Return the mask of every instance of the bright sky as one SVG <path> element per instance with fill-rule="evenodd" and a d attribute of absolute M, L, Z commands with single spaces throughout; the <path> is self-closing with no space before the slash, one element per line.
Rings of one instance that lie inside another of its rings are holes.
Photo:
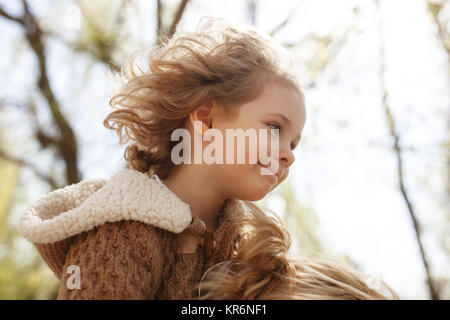
<path fill-rule="evenodd" d="M 276 38 L 285 41 L 295 41 L 312 32 L 322 35 L 333 34 L 339 36 L 351 25 L 360 31 L 350 33 L 348 41 L 322 76 L 317 87 L 306 91 L 308 118 L 290 178 L 300 202 L 314 209 L 319 220 L 320 235 L 332 253 L 349 255 L 365 272 L 384 279 L 405 298 L 426 298 L 424 273 L 407 210 L 397 187 L 395 159 L 389 148 L 391 144 L 380 100 L 378 16 L 373 1 L 345 1 L 318 0 L 302 2 L 292 20 Z M 443 159 L 437 145 L 445 140 L 447 115 L 450 95 L 446 56 L 436 39 L 424 2 L 420 0 L 381 1 L 386 51 L 386 78 L 392 107 L 405 145 L 417 148 L 405 154 L 407 187 L 424 231 L 424 241 L 435 275 L 449 277 L 450 262 L 439 245 L 438 233 L 443 232 L 445 208 L 449 200 L 444 198 Z M 93 65 L 88 74 L 83 74 L 90 60 L 83 55 L 74 55 L 57 41 L 52 41 L 49 58 L 51 83 L 63 103 L 65 113 L 74 124 L 81 143 L 81 167 L 85 178 L 110 176 L 123 165 L 122 150 L 117 144 L 117 139 L 102 127 L 103 117 L 109 112 L 108 99 L 114 90 L 103 65 Z M 26 90 L 34 87 L 34 77 L 29 74 L 34 65 L 34 57 L 27 52 L 25 44 L 15 42 L 22 35 L 17 28 L 0 20 L 2 31 L 0 70 L 0 97 L 30 97 Z M 244 1 L 197 1 L 189 4 L 182 27 L 193 30 L 201 16 L 219 16 L 237 23 L 249 21 Z M 50 1 L 40 1 L 36 10 L 44 16 L 43 23 L 76 36 L 79 14 L 76 7 L 67 5 L 70 1 Z M 135 37 L 124 45 L 129 54 L 138 46 L 153 43 L 154 25 L 154 1 L 139 1 L 138 9 L 128 13 L 136 17 L 127 27 L 135 29 Z M 284 19 L 296 6 L 297 1 L 265 1 L 260 1 L 256 20 L 262 31 L 269 31 Z M 24 140 L 22 146 L 44 170 L 53 166 L 50 155 L 29 153 L 37 147 Z M 46 190 L 32 187 L 27 190 L 30 199 L 35 199 Z M 304 57 L 311 53 L 300 47 L 293 52 L 294 57 Z M 306 67 L 298 64 L 299 78 L 306 80 Z M 45 123 L 49 117 L 44 108 L 40 108 L 39 118 Z M 24 118 L 14 113 L 7 118 L 11 124 Z M 351 9 L 356 2 L 360 8 L 358 17 L 354 17 Z M 276 211 L 281 209 L 275 198 L 270 207 Z M 0 1 L 7 8 L 15 5 L 9 1 Z M 177 5 L 177 1 L 170 0 L 168 4 Z M 22 52 L 13 46 L 22 46 Z"/>

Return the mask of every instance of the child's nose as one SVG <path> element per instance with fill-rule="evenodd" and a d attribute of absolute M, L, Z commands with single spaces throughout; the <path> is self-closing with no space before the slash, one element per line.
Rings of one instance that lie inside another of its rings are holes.
<path fill-rule="evenodd" d="M 295 161 L 295 157 L 292 151 L 290 149 L 288 150 L 280 150 L 280 163 L 287 168 L 291 166 L 294 162 Z"/>

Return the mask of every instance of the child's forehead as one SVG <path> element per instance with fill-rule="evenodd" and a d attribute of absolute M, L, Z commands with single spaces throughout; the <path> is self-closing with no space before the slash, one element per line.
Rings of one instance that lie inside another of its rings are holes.
<path fill-rule="evenodd" d="M 254 99 L 242 105 L 242 107 L 251 113 L 269 113 L 274 115 L 278 115 L 287 120 L 296 115 L 301 118 L 305 112 L 304 107 L 304 101 L 303 96 L 298 91 L 286 86 L 269 86 L 261 94 Z"/>

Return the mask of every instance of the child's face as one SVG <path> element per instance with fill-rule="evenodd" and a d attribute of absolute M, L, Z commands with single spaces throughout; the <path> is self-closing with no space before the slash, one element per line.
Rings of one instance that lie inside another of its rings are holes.
<path fill-rule="evenodd" d="M 215 178 L 223 183 L 223 188 L 230 198 L 235 198 L 243 200 L 256 201 L 261 199 L 288 177 L 289 168 L 295 160 L 293 150 L 299 142 L 301 134 L 305 124 L 306 116 L 304 101 L 302 96 L 294 90 L 284 85 L 276 83 L 269 83 L 257 98 L 238 107 L 237 115 L 231 119 L 224 116 L 216 115 L 213 121 L 213 127 L 222 131 L 223 136 L 226 137 L 226 129 L 241 129 L 245 131 L 250 128 L 257 129 L 267 129 L 268 133 L 267 146 L 262 144 L 264 154 L 268 155 L 272 161 L 276 161 L 279 165 L 271 166 L 279 169 L 276 175 L 262 175 L 259 152 L 259 138 L 258 143 L 257 163 L 249 163 L 248 137 L 246 141 L 246 164 L 237 164 L 237 143 L 234 150 L 235 164 L 215 164 Z M 270 141 L 270 129 L 279 129 L 279 146 L 278 154 L 271 154 Z M 266 162 L 265 166 L 268 167 L 272 165 Z M 226 147 L 224 153 L 224 160 L 226 155 Z"/>

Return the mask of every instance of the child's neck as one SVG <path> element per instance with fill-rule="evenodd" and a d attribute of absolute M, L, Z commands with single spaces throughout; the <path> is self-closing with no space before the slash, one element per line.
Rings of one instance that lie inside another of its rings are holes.
<path fill-rule="evenodd" d="M 216 230 L 217 218 L 223 206 L 226 199 L 214 188 L 217 187 L 217 181 L 204 176 L 204 172 L 201 172 L 201 167 L 197 165 L 175 167 L 166 179 L 162 181 L 168 188 L 184 202 L 190 206 L 192 215 L 196 215 L 205 222 L 207 229 L 212 230 Z"/>

